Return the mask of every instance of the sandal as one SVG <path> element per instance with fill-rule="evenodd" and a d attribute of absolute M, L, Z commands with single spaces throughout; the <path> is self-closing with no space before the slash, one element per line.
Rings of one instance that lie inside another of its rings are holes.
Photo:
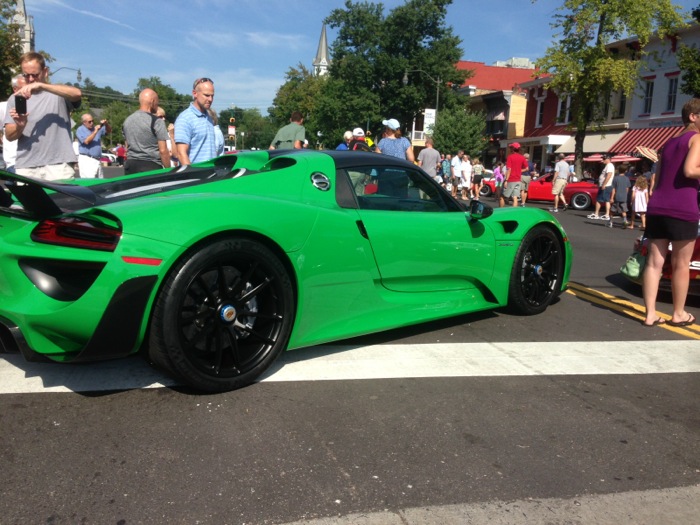
<path fill-rule="evenodd" d="M 599 219 L 599 216 L 595 214 L 590 214 L 586 217 L 589 219 Z"/>
<path fill-rule="evenodd" d="M 666 324 L 665 320 L 661 318 L 657 318 L 652 324 L 648 324 L 644 321 L 642 321 L 642 325 L 646 327 L 654 327 L 654 326 Z M 671 324 L 670 321 L 669 324 Z"/>
<path fill-rule="evenodd" d="M 684 327 L 689 326 L 695 323 L 696 319 L 695 318 L 692 314 L 688 313 L 688 318 L 684 321 L 679 322 L 669 321 L 668 322 L 669 325 L 675 327 Z"/>

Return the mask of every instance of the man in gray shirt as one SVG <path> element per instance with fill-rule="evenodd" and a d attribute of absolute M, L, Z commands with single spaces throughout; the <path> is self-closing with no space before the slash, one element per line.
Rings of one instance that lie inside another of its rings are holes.
<path fill-rule="evenodd" d="M 30 52 L 24 54 L 19 62 L 26 84 L 11 96 L 7 103 L 7 111 L 3 122 L 6 139 L 11 141 L 17 140 L 16 174 L 48 180 L 54 180 L 74 178 L 75 174 L 73 166 L 77 159 L 72 142 L 71 130 L 73 123 L 70 117 L 70 112 L 79 106 L 82 94 L 79 88 L 67 85 L 55 85 L 48 82 L 48 69 L 45 64 L 45 59 L 40 53 Z M 17 113 L 17 96 L 26 98 L 26 112 Z"/>
<path fill-rule="evenodd" d="M 439 183 L 443 182 L 437 174 L 437 166 L 440 161 L 440 153 L 434 147 L 434 140 L 429 136 L 425 141 L 426 146 L 418 155 L 418 165 L 435 180 Z"/>
<path fill-rule="evenodd" d="M 159 119 L 156 115 L 159 102 L 159 98 L 156 92 L 149 88 L 145 88 L 139 95 L 139 109 L 128 117 L 123 124 L 123 129 L 127 150 L 127 159 L 124 166 L 125 174 L 131 174 L 154 170 L 171 166 L 170 155 L 167 145 L 169 136 L 163 119 Z"/>

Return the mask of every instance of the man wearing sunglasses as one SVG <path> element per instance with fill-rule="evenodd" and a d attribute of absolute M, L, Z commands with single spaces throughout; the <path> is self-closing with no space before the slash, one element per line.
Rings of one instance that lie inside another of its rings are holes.
<path fill-rule="evenodd" d="M 16 172 L 20 175 L 50 180 L 74 178 L 75 174 L 73 166 L 77 160 L 73 147 L 71 131 L 73 125 L 69 114 L 80 105 L 82 93 L 80 89 L 71 85 L 49 84 L 48 79 L 48 70 L 43 56 L 35 52 L 30 52 L 23 55 L 20 62 L 23 76 L 26 82 L 8 101 L 7 113 L 3 122 L 7 140 L 17 140 Z M 17 96 L 25 97 L 26 101 L 26 112 L 17 111 Z"/>
<path fill-rule="evenodd" d="M 103 172 L 101 163 L 102 151 L 102 138 L 107 133 L 112 131 L 107 120 L 103 120 L 99 123 L 95 125 L 94 118 L 91 114 L 87 113 L 81 116 L 82 125 L 76 131 L 76 137 L 78 141 L 78 165 L 80 178 L 103 178 Z"/>
<path fill-rule="evenodd" d="M 215 131 L 213 122 L 209 114 L 214 98 L 214 82 L 208 78 L 200 78 L 194 81 L 192 94 L 193 100 L 189 107 L 178 116 L 175 122 L 175 140 L 177 147 L 177 156 L 182 166 L 209 160 L 217 156 Z"/>

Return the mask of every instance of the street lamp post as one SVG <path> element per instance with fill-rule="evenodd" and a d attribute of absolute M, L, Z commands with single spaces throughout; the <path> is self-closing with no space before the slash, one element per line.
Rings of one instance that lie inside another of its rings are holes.
<path fill-rule="evenodd" d="M 71 67 L 63 66 L 50 73 L 54 74 L 64 69 L 75 71 L 77 72 L 77 83 L 80 84 L 82 80 L 82 74 L 80 68 L 76 69 Z"/>
<path fill-rule="evenodd" d="M 417 72 L 423 73 L 425 75 L 434 83 L 436 84 L 437 91 L 436 94 L 436 105 L 435 112 L 437 117 L 439 102 L 439 94 L 441 82 L 440 76 L 436 79 L 429 74 L 425 71 L 421 69 L 414 69 L 412 70 L 405 70 L 405 72 L 402 81 L 404 86 L 408 85 L 409 80 L 408 77 L 408 73 Z"/>

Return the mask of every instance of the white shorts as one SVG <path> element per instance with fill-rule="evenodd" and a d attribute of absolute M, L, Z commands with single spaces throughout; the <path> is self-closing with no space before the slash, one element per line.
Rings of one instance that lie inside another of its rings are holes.
<path fill-rule="evenodd" d="M 100 160 L 89 156 L 80 154 L 78 157 L 79 178 L 103 178 L 103 172 Z"/>
<path fill-rule="evenodd" d="M 18 175 L 51 181 L 54 180 L 75 179 L 75 171 L 73 167 L 67 163 L 60 163 L 62 164 L 57 164 L 31 168 L 16 168 L 16 172 Z"/>

